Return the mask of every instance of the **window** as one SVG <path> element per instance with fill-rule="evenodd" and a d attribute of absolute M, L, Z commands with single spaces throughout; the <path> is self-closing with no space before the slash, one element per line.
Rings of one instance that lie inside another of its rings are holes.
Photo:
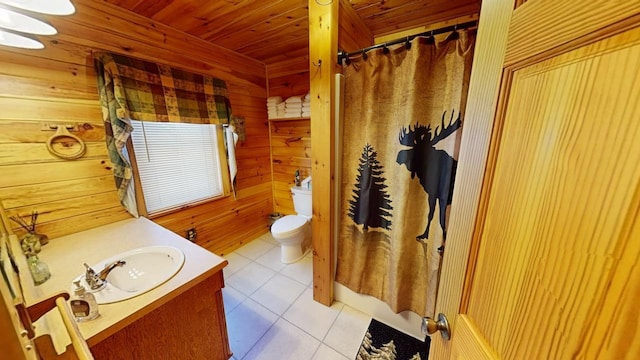
<path fill-rule="evenodd" d="M 134 129 L 131 136 L 138 178 L 141 186 L 147 213 L 150 215 L 225 195 L 227 191 L 225 184 L 227 176 L 224 170 L 226 166 L 221 125 L 179 123 L 131 121 Z"/>

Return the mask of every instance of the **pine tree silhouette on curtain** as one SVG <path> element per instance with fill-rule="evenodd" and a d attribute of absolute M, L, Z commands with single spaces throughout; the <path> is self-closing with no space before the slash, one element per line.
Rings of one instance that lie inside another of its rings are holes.
<path fill-rule="evenodd" d="M 359 161 L 358 172 L 355 186 L 353 199 L 349 201 L 350 205 L 348 216 L 357 224 L 363 225 L 363 230 L 367 231 L 369 227 L 377 228 L 381 228 L 389 230 L 391 225 L 391 213 L 387 210 L 392 210 L 391 201 L 388 194 L 385 189 L 388 186 L 384 184 L 385 180 L 383 176 L 383 168 L 376 158 L 377 154 L 371 145 L 367 143 L 364 147 Z"/>

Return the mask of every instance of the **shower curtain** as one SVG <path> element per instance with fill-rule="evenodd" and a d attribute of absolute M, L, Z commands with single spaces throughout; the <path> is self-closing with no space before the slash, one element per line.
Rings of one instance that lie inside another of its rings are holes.
<path fill-rule="evenodd" d="M 454 186 L 457 152 L 464 119 L 464 109 L 473 54 L 474 34 L 470 31 L 450 33 L 445 39 L 419 38 L 396 49 L 377 49 L 351 61 L 344 70 L 345 82 L 343 147 L 342 151 L 341 214 L 336 280 L 356 292 L 374 296 L 385 302 L 397 313 L 408 309 L 422 316 L 433 316 L 441 255 L 445 246 L 448 207 Z"/>

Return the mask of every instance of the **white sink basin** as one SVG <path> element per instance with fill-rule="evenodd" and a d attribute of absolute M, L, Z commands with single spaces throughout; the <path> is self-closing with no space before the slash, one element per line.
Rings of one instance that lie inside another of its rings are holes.
<path fill-rule="evenodd" d="M 142 294 L 151 290 L 172 278 L 181 268 L 184 262 L 184 255 L 179 249 L 169 246 L 149 246 L 120 253 L 96 264 L 92 264 L 91 268 L 98 273 L 107 265 L 117 261 L 123 260 L 127 264 L 113 269 L 106 278 L 106 286 L 99 290 L 93 291 L 85 281 L 85 273 L 77 277 L 73 281 L 81 280 L 81 284 L 90 292 L 94 294 L 98 304 L 107 304 L 122 301 Z M 75 286 L 71 285 L 72 294 Z"/>

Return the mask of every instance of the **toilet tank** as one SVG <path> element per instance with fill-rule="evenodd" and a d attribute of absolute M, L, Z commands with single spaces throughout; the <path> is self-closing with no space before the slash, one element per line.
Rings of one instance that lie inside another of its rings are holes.
<path fill-rule="evenodd" d="M 312 217 L 312 196 L 311 189 L 309 189 L 298 187 L 292 187 L 291 190 L 295 210 L 297 214 L 310 218 Z"/>

